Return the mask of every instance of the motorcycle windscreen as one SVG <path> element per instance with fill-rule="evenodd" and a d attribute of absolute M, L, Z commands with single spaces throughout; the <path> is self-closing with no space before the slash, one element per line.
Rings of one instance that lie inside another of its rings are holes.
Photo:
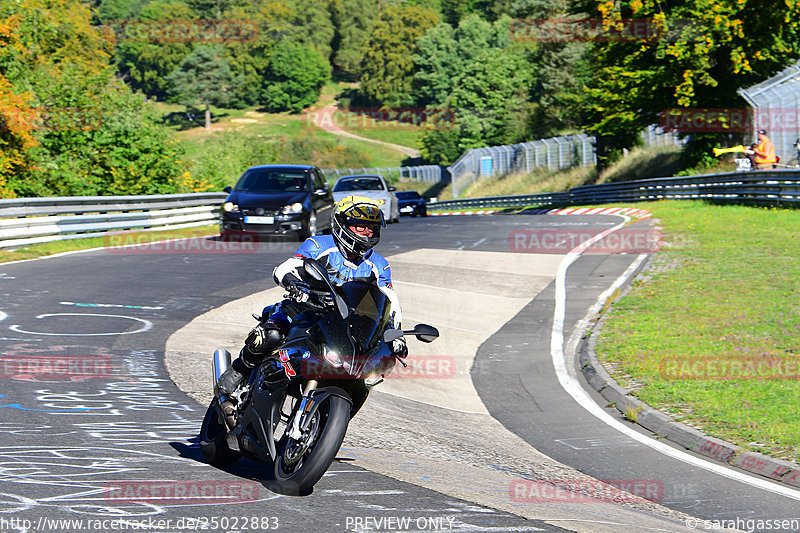
<path fill-rule="evenodd" d="M 381 342 L 383 333 L 390 321 L 390 304 L 385 294 L 374 284 L 355 281 L 344 284 L 339 288 L 339 292 L 352 311 L 348 319 L 350 333 L 358 345 L 362 353 L 369 351 Z"/>

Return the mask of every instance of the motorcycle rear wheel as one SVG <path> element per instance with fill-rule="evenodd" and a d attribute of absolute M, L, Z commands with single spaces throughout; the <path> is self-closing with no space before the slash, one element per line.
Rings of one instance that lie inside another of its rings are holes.
<path fill-rule="evenodd" d="M 269 489 L 282 494 L 295 495 L 304 495 L 310 493 L 314 485 L 325 473 L 334 459 L 343 441 L 350 418 L 350 403 L 338 396 L 329 396 L 320 406 L 310 426 L 309 433 L 301 444 L 285 435 L 279 443 L 277 456 L 274 465 L 274 477 L 269 484 Z"/>
<path fill-rule="evenodd" d="M 231 464 L 240 458 L 239 454 L 233 451 L 228 447 L 226 438 L 227 428 L 221 417 L 221 411 L 216 397 L 208 407 L 201 426 L 200 437 L 200 447 L 202 454 L 209 463 L 214 465 L 223 466 Z"/>

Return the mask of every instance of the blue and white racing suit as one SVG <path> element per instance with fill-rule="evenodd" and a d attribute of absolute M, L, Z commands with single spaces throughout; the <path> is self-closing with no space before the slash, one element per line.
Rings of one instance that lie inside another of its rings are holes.
<path fill-rule="evenodd" d="M 331 235 L 311 236 L 303 242 L 292 257 L 283 262 L 274 269 L 273 275 L 275 282 L 282 286 L 287 274 L 291 274 L 290 278 L 302 280 L 303 258 L 313 258 L 325 266 L 333 283 L 338 286 L 351 281 L 377 282 L 377 286 L 386 296 L 390 303 L 393 316 L 393 327 L 400 328 L 402 315 L 398 297 L 392 286 L 391 271 L 387 260 L 373 250 L 369 251 L 361 261 L 352 262 L 340 251 Z M 278 304 L 275 310 L 288 314 L 290 321 L 293 314 L 290 310 L 294 305 Z"/>

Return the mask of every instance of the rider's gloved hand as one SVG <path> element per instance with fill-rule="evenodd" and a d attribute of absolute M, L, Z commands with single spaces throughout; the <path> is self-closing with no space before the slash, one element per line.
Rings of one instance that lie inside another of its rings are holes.
<path fill-rule="evenodd" d="M 316 302 L 323 307 L 335 307 L 335 303 L 334 298 L 331 293 L 315 292 L 315 298 Z"/>
<path fill-rule="evenodd" d="M 408 350 L 405 338 L 402 337 L 393 341 L 392 342 L 392 350 L 395 356 L 401 359 L 405 359 L 408 355 Z"/>
<path fill-rule="evenodd" d="M 288 293 L 290 298 L 300 303 L 306 302 L 310 299 L 311 291 L 310 286 L 305 282 L 297 280 L 293 280 L 285 283 L 285 287 Z"/>

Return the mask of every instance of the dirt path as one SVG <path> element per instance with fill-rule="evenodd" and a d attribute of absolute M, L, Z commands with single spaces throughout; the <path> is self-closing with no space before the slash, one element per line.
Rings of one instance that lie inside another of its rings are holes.
<path fill-rule="evenodd" d="M 335 123 L 334 116 L 338 108 L 334 105 L 329 105 L 321 109 L 313 111 L 309 111 L 307 115 L 308 123 L 312 122 L 325 131 L 341 136 L 386 146 L 414 158 L 420 157 L 419 150 L 400 145 L 372 139 L 359 136 L 346 131 Z"/>

